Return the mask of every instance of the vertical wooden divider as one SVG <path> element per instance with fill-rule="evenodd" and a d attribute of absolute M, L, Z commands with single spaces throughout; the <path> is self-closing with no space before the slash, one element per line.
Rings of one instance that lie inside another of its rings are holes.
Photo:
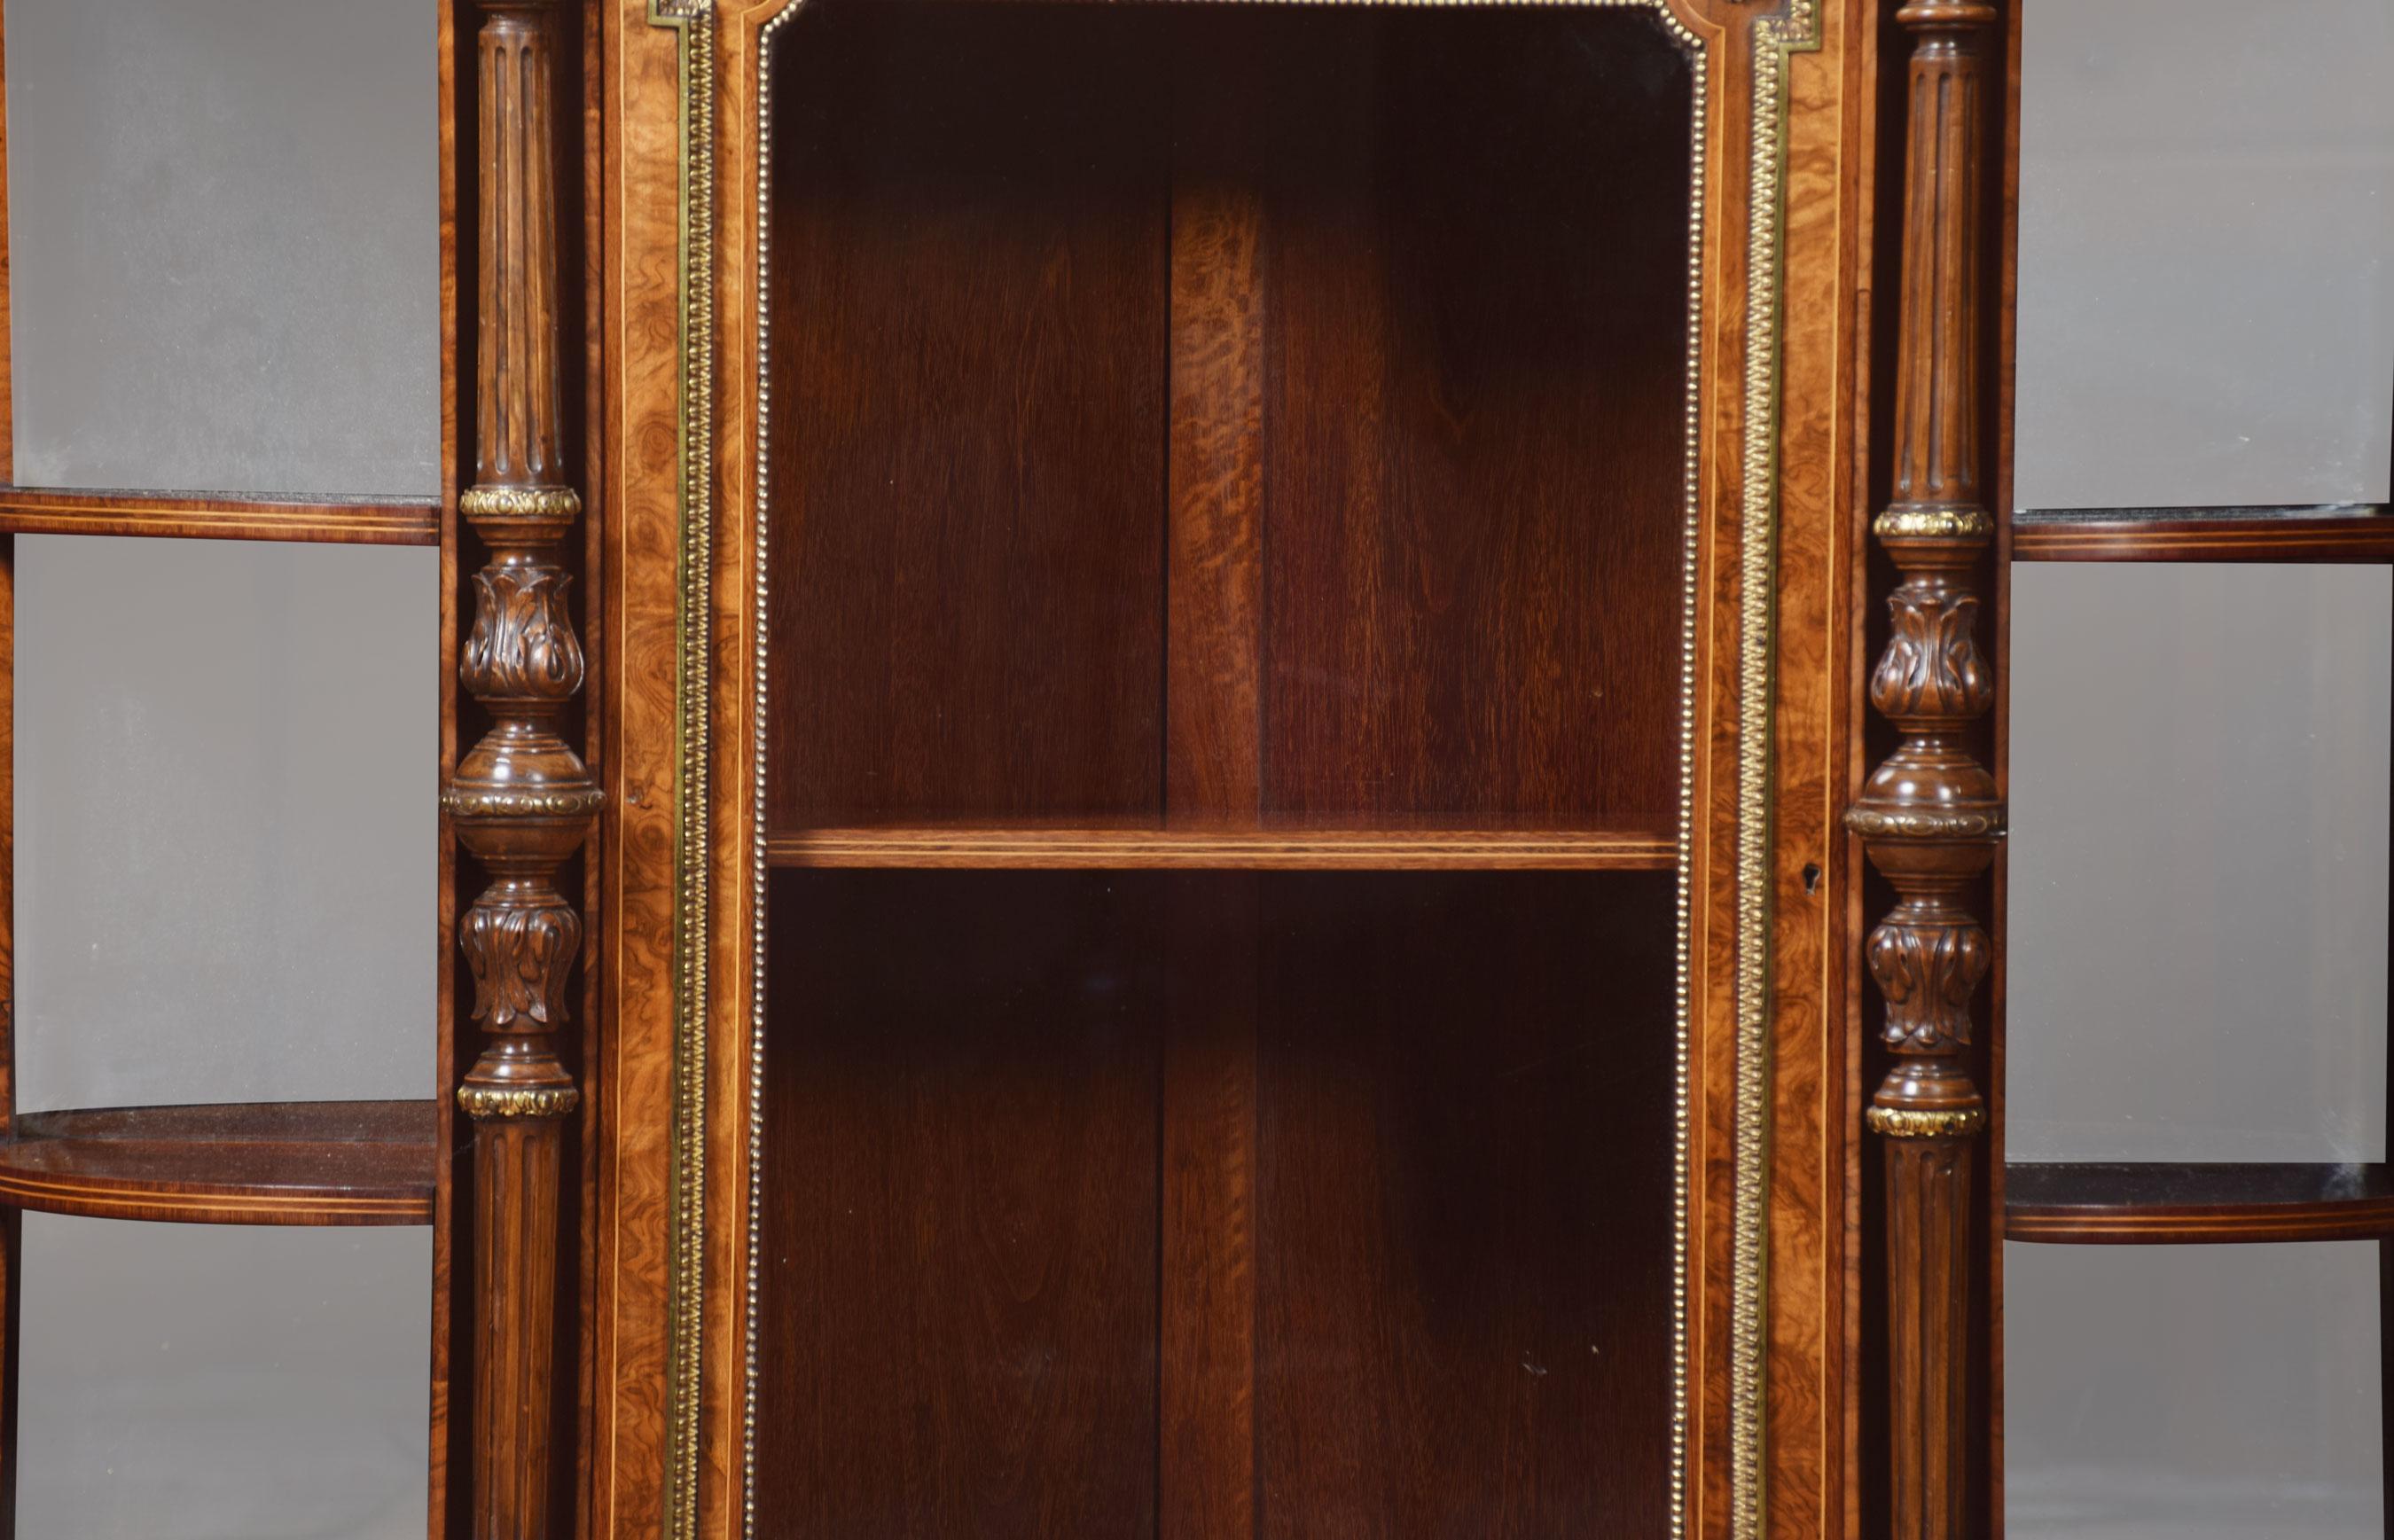
<path fill-rule="evenodd" d="M 1261 704 L 1264 356 L 1263 214 L 1253 150 L 1261 107 L 1213 86 L 1226 72 L 1207 70 L 1203 49 L 1177 72 L 1170 219 L 1169 384 L 1164 806 L 1170 824 L 1253 830 L 1260 823 L 1262 793 Z"/>
<path fill-rule="evenodd" d="M 493 878 L 460 926 L 485 1044 L 456 1092 L 458 1105 L 474 1123 L 473 1296 L 475 1310 L 470 1521 L 474 1540 L 546 1540 L 550 1495 L 561 1139 L 580 1093 L 554 1050 L 584 930 L 579 914 L 556 887 L 557 873 L 587 836 L 603 796 L 559 725 L 585 676 L 557 552 L 581 512 L 559 456 L 559 280 L 551 88 L 557 0 L 479 0 L 484 18 L 478 41 L 479 167 L 476 483 L 457 499 L 459 511 L 490 547 L 490 561 L 473 579 L 477 611 L 459 669 L 462 684 L 493 717 L 493 728 L 458 765 L 442 801 L 461 841 Z"/>
<path fill-rule="evenodd" d="M 1872 704 L 1900 731 L 1900 744 L 1867 782 L 1846 821 L 1896 891 L 1897 904 L 1865 941 L 1865 961 L 1885 1000 L 1884 1041 L 1897 1057 L 1865 1119 L 1886 1139 L 1891 1532 L 1896 1540 L 1957 1540 L 1969 1530 L 1968 1348 L 1971 1315 L 1971 1166 L 1987 1114 L 1969 1068 L 1973 1001 L 1992 962 L 1992 941 L 1971 911 L 2005 827 L 1996 784 L 1972 751 L 1972 729 L 1994 703 L 1994 672 L 1975 641 L 1980 600 L 1972 580 L 1995 528 L 1980 494 L 1981 174 L 1987 120 L 1984 46 L 1999 15 L 1984 0 L 1913 0 L 1895 14 L 1912 38 L 1896 374 L 1894 498 L 1872 527 L 1903 577 L 1888 598 L 1892 630 L 1869 686 Z"/>
<path fill-rule="evenodd" d="M 1165 1017 L 1163 1058 L 1159 1362 L 1159 1540 L 1253 1540 L 1257 1473 L 1255 1468 L 1257 1274 L 1257 885 L 1268 877 L 1250 872 L 1175 874 L 1165 878 Z"/>
<path fill-rule="evenodd" d="M 1203 47 L 1175 51 L 1165 88 L 1173 95 L 1168 324 L 1164 805 L 1167 824 L 1252 831 L 1262 817 L 1264 209 L 1255 178 L 1262 107 L 1221 87 L 1230 78 Z M 1164 1033 L 1161 1081 L 1158 1533 L 1162 1540 L 1251 1540 L 1254 1523 L 1256 1273 L 1256 873 L 1181 874 L 1166 879 Z"/>

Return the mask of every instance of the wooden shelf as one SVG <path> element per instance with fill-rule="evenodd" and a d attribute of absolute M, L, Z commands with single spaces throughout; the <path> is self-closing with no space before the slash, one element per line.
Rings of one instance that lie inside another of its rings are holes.
<path fill-rule="evenodd" d="M 788 868 L 1184 869 L 1330 870 L 1480 869 L 1670 870 L 1678 859 L 1675 836 L 1638 832 L 1329 832 L 1002 829 L 894 827 L 812 830 L 774 835 L 768 839 L 769 863 Z"/>
<path fill-rule="evenodd" d="M 2394 515 L 2373 506 L 2287 508 L 2021 511 L 2013 520 L 2012 557 L 2019 561 L 2381 561 L 2394 559 Z"/>
<path fill-rule="evenodd" d="M 428 546 L 440 543 L 441 506 L 433 500 L 361 498 L 324 500 L 174 492 L 90 491 L 0 487 L 0 533 L 109 535 Z"/>
<path fill-rule="evenodd" d="M 85 1217 L 170 1221 L 317 1226 L 416 1225 L 431 1222 L 437 1122 L 435 1103 L 427 1100 L 200 1105 L 55 1112 L 20 1115 L 0 1149 L 0 1205 Z"/>
<path fill-rule="evenodd" d="M 2385 1165 L 2227 1165 L 2013 1164 L 2006 1167 L 2006 1236 L 2009 1240 L 2065 1244 L 2195 1244 L 2394 1238 L 2394 1181 Z"/>

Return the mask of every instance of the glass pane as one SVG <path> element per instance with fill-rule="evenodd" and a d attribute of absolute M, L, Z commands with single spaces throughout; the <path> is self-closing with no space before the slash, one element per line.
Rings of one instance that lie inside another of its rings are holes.
<path fill-rule="evenodd" d="M 2387 497 L 2388 428 L 2394 411 L 2394 313 L 2386 258 L 2394 248 L 2394 96 L 2381 87 L 2394 62 L 2394 10 L 2378 0 L 2286 0 L 2269 5 L 2108 0 L 2037 7 L 2023 29 L 2016 506 L 2059 507 L 2378 502 Z"/>
<path fill-rule="evenodd" d="M 7 0 L 8 207 L 17 479 L 21 484 L 433 495 L 439 492 L 437 114 L 434 7 L 385 0 Z"/>
<path fill-rule="evenodd" d="M 419 1098 L 433 1095 L 438 670 L 436 552 L 416 549 L 25 536 L 17 541 L 16 918 L 20 1110 L 214 1101 Z"/>
<path fill-rule="evenodd" d="M 2386 1157 L 2390 660 L 2394 660 L 2394 580 L 2385 567 L 2055 563 L 2013 568 L 2008 1137 L 2014 1161 L 2374 1161 Z"/>
<path fill-rule="evenodd" d="M 422 1540 L 428 1491 L 430 1233 L 428 1230 L 317 1230 L 133 1223 L 65 1218 L 25 1215 L 17 1531 L 26 1540 L 139 1535 L 144 1540 L 219 1540 L 230 1536 L 337 1536 L 344 1540 Z"/>
<path fill-rule="evenodd" d="M 2009 1540 L 2383 1540 L 2378 1246 L 2365 1244 L 2164 1247 L 2006 1245 L 2005 1259 L 2005 1505 Z"/>

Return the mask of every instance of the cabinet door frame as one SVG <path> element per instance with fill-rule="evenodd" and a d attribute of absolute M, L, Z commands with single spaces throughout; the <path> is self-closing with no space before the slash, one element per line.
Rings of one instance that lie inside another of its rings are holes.
<path fill-rule="evenodd" d="M 1855 853 L 1836 823 L 1858 766 L 1860 651 L 1854 634 L 1874 309 L 1868 274 L 1883 7 L 1863 0 L 1801 0 L 1768 13 L 1717 0 L 1646 0 L 1697 40 L 1707 117 L 1703 203 L 1698 592 L 1685 1136 L 1691 1243 L 1687 1257 L 1683 1534 L 1757 1536 L 1768 1515 L 1804 1514 L 1807 1532 L 1842 1534 L 1858 1520 L 1849 1454 L 1859 1415 L 1858 1059 L 1846 1024 Z M 620 368 L 608 381 L 609 458 L 598 491 L 612 514 L 599 610 L 624 660 L 601 700 L 612 830 L 606 872 L 616 919 L 605 957 L 608 1080 L 613 1089 L 598 1256 L 592 1514 L 610 1533 L 661 1524 L 675 1540 L 745 1534 L 750 1434 L 756 988 L 756 523 L 758 517 L 756 307 L 761 59 L 783 0 L 625 0 L 608 14 L 606 283 L 601 322 Z M 671 362 L 624 339 L 678 338 Z"/>

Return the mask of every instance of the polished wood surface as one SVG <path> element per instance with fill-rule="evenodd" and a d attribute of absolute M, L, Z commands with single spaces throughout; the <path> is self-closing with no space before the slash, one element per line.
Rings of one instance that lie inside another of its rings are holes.
<path fill-rule="evenodd" d="M 94 491 L 0 486 L 0 533 L 138 536 L 426 546 L 439 544 L 441 509 L 437 503 L 411 499 L 233 497 L 217 494 Z"/>
<path fill-rule="evenodd" d="M 2384 561 L 2394 559 L 2394 518 L 2382 508 L 2348 509 L 2151 510 L 2152 516 L 2016 513 L 2012 521 L 2012 559 L 2045 561 Z"/>
<path fill-rule="evenodd" d="M 1671 1080 L 1672 912 L 1668 874 L 1207 874 L 788 872 L 773 878 L 774 1001 L 768 1066 L 758 1533 L 1243 1535 L 1660 1533 L 1668 1504 Z"/>
<path fill-rule="evenodd" d="M 1895 14 L 1910 43 L 1903 219 L 1892 422 L 1893 496 L 1873 529 L 1902 578 L 1888 596 L 1889 638 L 1869 685 L 1872 704 L 1901 734 L 1897 747 L 1865 783 L 1846 820 L 1896 894 L 1896 904 L 1866 940 L 1863 957 L 1885 1005 L 1881 1038 L 1895 1058 L 1865 1116 L 1885 1141 L 1890 1533 L 1894 1540 L 1962 1540 L 1973 1520 L 1969 1367 L 1973 1325 L 1973 1151 L 1985 1125 L 1985 1102 L 1971 1075 L 1974 1003 L 1993 961 L 1993 942 L 1975 915 L 2004 825 L 1995 781 L 1976 757 L 1973 727 L 1994 704 L 1993 660 L 1979 648 L 1977 570 L 1996 529 L 1981 492 L 1983 227 L 1990 46 L 2000 12 L 1980 0 L 1913 0 Z"/>
<path fill-rule="evenodd" d="M 2295 1164 L 2019 1164 L 2008 1167 L 2004 1234 L 2007 1240 L 2069 1244 L 2203 1244 L 2394 1239 L 2394 1177 L 2384 1164 L 2353 1165 Z"/>
<path fill-rule="evenodd" d="M 432 1216 L 434 1108 L 428 1100 L 193 1105 L 57 1112 L 20 1114 L 0 1147 L 0 1204 L 81 1217 L 164 1221 L 320 1226 L 429 1224 Z"/>
<path fill-rule="evenodd" d="M 561 22 L 556 0 L 480 0 L 477 50 L 480 275 L 477 298 L 475 484 L 458 497 L 457 509 L 489 548 L 489 561 L 474 577 L 474 624 L 461 649 L 460 682 L 490 717 L 492 726 L 452 772 L 442 801 L 456 836 L 492 880 L 461 919 L 458 941 L 470 974 L 482 1049 L 454 1091 L 472 1130 L 472 1208 L 466 1237 L 473 1269 L 469 1533 L 478 1540 L 546 1540 L 552 1500 L 563 1125 L 580 1098 L 558 1047 L 584 934 L 581 915 L 558 887 L 559 869 L 581 846 L 604 797 L 564 732 L 564 717 L 585 677 L 559 551 L 581 510 L 561 450 L 557 163 L 553 148 L 554 79 Z"/>
<path fill-rule="evenodd" d="M 768 861 L 779 867 L 824 867 L 1352 869 L 1508 869 L 1669 870 L 1677 864 L 1677 839 L 1666 834 L 1459 832 L 1308 833 L 1119 830 L 959 829 L 812 829 L 772 836 L 767 843 Z"/>
<path fill-rule="evenodd" d="M 1232 41 L 1217 32 L 1195 41 L 1180 68 L 1210 87 L 1173 91 L 1169 321 L 1170 418 L 1165 428 L 1170 477 L 1164 517 L 1167 541 L 1164 808 L 1197 811 L 1225 829 L 1254 828 L 1264 815 L 1265 536 L 1268 505 L 1266 447 L 1269 237 L 1265 199 L 1250 169 L 1267 138 L 1268 109 L 1254 75 L 1227 55 Z"/>
<path fill-rule="evenodd" d="M 606 406 L 589 439 L 600 460 L 595 502 L 606 561 L 587 598 L 612 643 L 615 665 L 603 674 L 589 714 L 601 745 L 590 761 L 610 794 L 605 836 L 592 852 L 610 902 L 609 923 L 595 931 L 602 1027 L 594 1079 L 606 1102 L 587 1160 L 598 1185 L 593 1226 L 589 1458 L 580 1525 L 592 1536 L 667 1534 L 668 1345 L 677 1326 L 668 1280 L 675 1180 L 677 853 L 677 783 L 685 751 L 679 734 L 676 637 L 684 553 L 681 510 L 685 463 L 714 456 L 704 436 L 687 425 L 682 373 L 682 33 L 658 24 L 650 0 L 598 6 L 605 64 L 592 74 L 598 109 L 589 145 L 602 185 L 589 210 L 607 362 L 596 375 Z M 718 1119 L 705 1155 L 709 1201 L 726 1206 L 743 1182 L 741 1104 L 710 1085 Z M 710 1269 L 710 1303 L 717 1311 L 737 1308 L 741 1281 L 736 1269 Z M 716 794 L 730 808 L 745 782 L 726 775 Z M 735 203 L 729 166 L 718 174 L 725 208 Z M 734 348 L 737 327 L 726 321 L 717 348 Z M 743 1256 L 745 1235 L 723 1229 Z M 739 922 L 727 915 L 720 946 Z M 726 124 L 742 121 L 725 102 Z"/>

